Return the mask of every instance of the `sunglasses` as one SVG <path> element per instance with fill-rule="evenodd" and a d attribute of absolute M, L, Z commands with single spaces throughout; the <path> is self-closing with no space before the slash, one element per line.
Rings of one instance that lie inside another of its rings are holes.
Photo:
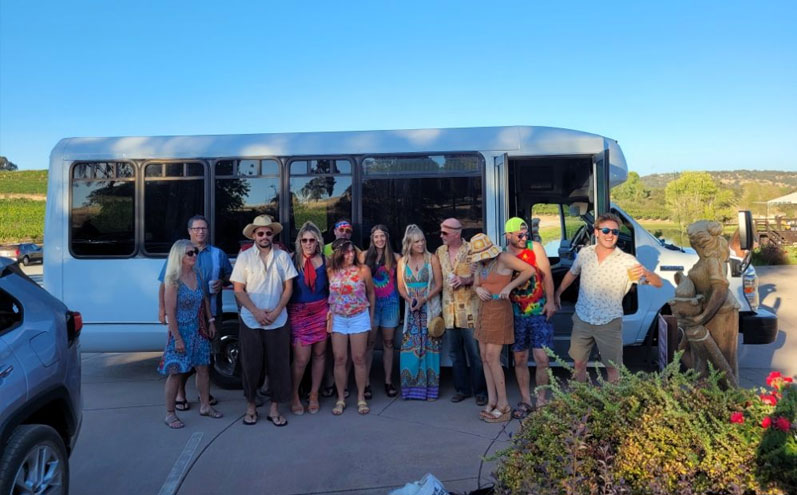
<path fill-rule="evenodd" d="M 256 237 L 271 237 L 275 234 L 271 231 L 259 231 L 255 233 Z"/>
<path fill-rule="evenodd" d="M 529 233 L 527 232 L 517 232 L 519 233 L 515 233 L 514 235 L 521 239 L 528 238 L 529 238 Z"/>
<path fill-rule="evenodd" d="M 620 229 L 612 229 L 605 227 L 603 228 L 597 228 L 595 229 L 599 231 L 605 235 L 607 235 L 610 233 L 615 236 L 616 236 L 620 233 Z"/>
<path fill-rule="evenodd" d="M 337 231 L 344 233 L 352 233 L 352 228 L 350 227 L 341 227 L 337 229 L 339 230 Z"/>
<path fill-rule="evenodd" d="M 194 250 L 187 250 L 185 253 L 185 255 L 192 257 L 198 255 L 198 250 Z"/>
<path fill-rule="evenodd" d="M 301 243 L 315 243 L 317 239 L 313 238 L 302 238 L 301 241 Z"/>

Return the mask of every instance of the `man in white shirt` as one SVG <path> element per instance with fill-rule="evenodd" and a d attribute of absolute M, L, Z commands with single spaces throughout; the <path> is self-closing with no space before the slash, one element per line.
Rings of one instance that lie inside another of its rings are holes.
<path fill-rule="evenodd" d="M 621 222 L 618 216 L 611 213 L 605 213 L 596 218 L 594 230 L 597 242 L 595 246 L 588 246 L 581 249 L 573 265 L 566 274 L 555 294 L 556 305 L 560 307 L 560 296 L 580 274 L 579 293 L 573 318 L 573 326 L 569 355 L 574 359 L 575 379 L 582 382 L 586 381 L 586 366 L 593 344 L 597 345 L 610 382 L 616 382 L 620 376 L 617 367 L 622 364 L 622 299 L 633 283 L 650 284 L 656 287 L 662 287 L 661 278 L 641 265 L 635 257 L 617 248 Z"/>
<path fill-rule="evenodd" d="M 241 357 L 243 390 L 247 401 L 247 409 L 242 423 L 252 425 L 258 421 L 255 402 L 257 389 L 263 375 L 265 359 L 272 396 L 268 420 L 276 426 L 286 426 L 287 420 L 279 414 L 278 404 L 291 399 L 290 343 L 291 333 L 285 308 L 292 294 L 292 279 L 298 275 L 288 252 L 273 248 L 272 238 L 282 231 L 282 226 L 267 215 L 261 215 L 243 229 L 243 235 L 254 241 L 254 247 L 242 252 L 236 261 L 230 279 L 233 283 L 236 297 L 241 306 L 239 337 Z"/>

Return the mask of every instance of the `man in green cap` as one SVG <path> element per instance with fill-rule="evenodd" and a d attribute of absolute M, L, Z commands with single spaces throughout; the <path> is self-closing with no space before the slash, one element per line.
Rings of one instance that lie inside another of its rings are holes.
<path fill-rule="evenodd" d="M 525 418 L 533 409 L 530 397 L 530 376 L 528 364 L 529 350 L 531 348 L 536 367 L 535 382 L 537 387 L 548 384 L 547 372 L 549 361 L 544 348 L 553 348 L 553 325 L 550 319 L 556 311 L 553 280 L 548 258 L 540 242 L 531 240 L 528 224 L 520 217 L 513 217 L 506 222 L 504 229 L 507 242 L 506 250 L 535 268 L 535 275 L 526 282 L 512 291 L 510 295 L 514 316 L 514 343 L 512 347 L 514 355 L 516 376 L 522 399 L 512 415 L 518 419 Z M 537 389 L 537 408 L 546 402 L 545 390 Z"/>

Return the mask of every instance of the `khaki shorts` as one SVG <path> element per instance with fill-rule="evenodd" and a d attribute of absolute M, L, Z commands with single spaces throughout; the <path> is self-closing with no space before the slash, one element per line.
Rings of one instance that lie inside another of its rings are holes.
<path fill-rule="evenodd" d="M 622 318 L 617 318 L 603 325 L 593 325 L 583 321 L 574 313 L 572 318 L 573 324 L 569 354 L 573 361 L 584 362 L 588 360 L 593 344 L 597 344 L 601 360 L 604 365 L 618 367 L 622 364 Z"/>

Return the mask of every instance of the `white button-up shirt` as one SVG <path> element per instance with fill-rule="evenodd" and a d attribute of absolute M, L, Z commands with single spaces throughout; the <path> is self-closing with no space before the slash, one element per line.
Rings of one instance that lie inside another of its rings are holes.
<path fill-rule="evenodd" d="M 603 261 L 599 263 L 595 250 L 596 246 L 592 245 L 582 248 L 570 270 L 575 275 L 580 276 L 579 294 L 575 309 L 578 316 L 582 321 L 595 325 L 603 325 L 623 315 L 622 301 L 632 284 L 628 277 L 627 269 L 633 267 L 639 263 L 635 257 L 624 252 L 619 248 L 615 248 Z"/>
<path fill-rule="evenodd" d="M 288 253 L 273 247 L 265 262 L 260 258 L 258 248 L 254 246 L 240 254 L 235 263 L 230 280 L 236 282 L 245 284 L 245 290 L 255 307 L 269 311 L 273 310 L 278 304 L 284 289 L 283 283 L 297 276 L 298 274 Z M 240 317 L 249 328 L 274 329 L 284 326 L 287 320 L 287 312 L 284 308 L 273 323 L 264 327 L 259 323 L 248 309 L 242 306 Z"/>

